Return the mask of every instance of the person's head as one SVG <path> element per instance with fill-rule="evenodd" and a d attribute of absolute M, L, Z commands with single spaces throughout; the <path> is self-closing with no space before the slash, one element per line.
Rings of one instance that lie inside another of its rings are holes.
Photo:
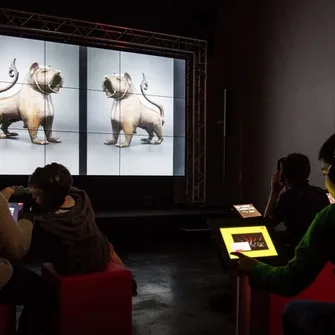
<path fill-rule="evenodd" d="M 323 174 L 325 175 L 325 185 L 327 189 L 331 194 L 333 196 L 335 196 L 335 134 L 328 138 L 320 148 L 318 158 L 322 165 L 321 169 Z"/>
<path fill-rule="evenodd" d="M 309 161 L 308 157 L 300 153 L 291 153 L 284 158 L 281 162 L 281 168 L 282 180 L 287 184 L 291 186 L 298 186 L 306 183 L 310 175 L 311 171 L 310 161 Z"/>
<path fill-rule="evenodd" d="M 45 166 L 37 168 L 29 178 L 28 186 L 31 190 L 34 199 L 37 204 L 47 211 L 57 211 L 63 204 L 71 186 L 72 186 L 73 180 L 69 170 L 62 165 L 57 163 L 53 163 Z"/>

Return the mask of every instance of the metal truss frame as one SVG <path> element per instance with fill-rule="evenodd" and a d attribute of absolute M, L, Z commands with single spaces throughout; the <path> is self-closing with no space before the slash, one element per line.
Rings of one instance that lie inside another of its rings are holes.
<path fill-rule="evenodd" d="M 0 8 L 0 34 L 55 41 L 66 43 L 83 45 L 146 53 L 177 58 L 183 58 L 187 60 L 186 81 L 186 112 L 187 116 L 186 147 L 186 199 L 188 204 L 195 206 L 205 206 L 206 202 L 206 91 L 207 69 L 207 41 L 170 35 L 103 24 L 45 15 Z"/>

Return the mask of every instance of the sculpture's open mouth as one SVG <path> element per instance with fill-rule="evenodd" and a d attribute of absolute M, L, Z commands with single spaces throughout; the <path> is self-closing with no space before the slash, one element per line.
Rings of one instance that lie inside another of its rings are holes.
<path fill-rule="evenodd" d="M 103 83 L 103 90 L 107 96 L 108 98 L 112 98 L 116 93 L 116 91 L 113 86 L 112 82 L 107 78 L 106 77 Z"/>
<path fill-rule="evenodd" d="M 60 89 L 63 85 L 63 81 L 62 76 L 58 73 L 56 73 L 52 78 L 49 83 L 48 87 L 52 93 L 58 93 Z"/>

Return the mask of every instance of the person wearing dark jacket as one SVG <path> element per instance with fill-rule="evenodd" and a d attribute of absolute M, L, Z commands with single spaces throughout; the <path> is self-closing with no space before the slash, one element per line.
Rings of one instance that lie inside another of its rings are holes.
<path fill-rule="evenodd" d="M 277 172 L 273 175 L 271 185 L 271 191 L 264 216 L 270 218 L 275 228 L 277 237 L 285 247 L 286 258 L 291 258 L 294 254 L 294 250 L 309 227 L 316 214 L 329 205 L 329 200 L 325 191 L 318 187 L 309 184 L 308 180 L 311 170 L 310 162 L 307 156 L 300 153 L 292 153 L 280 159 L 277 164 Z"/>
<path fill-rule="evenodd" d="M 60 164 L 53 163 L 36 169 L 29 179 L 27 189 L 20 187 L 12 187 L 12 196 L 26 194 L 30 195 L 37 205 L 38 212 L 34 214 L 34 225 L 33 244 L 37 244 L 37 249 L 43 257 L 43 261 L 52 263 L 58 273 L 62 275 L 83 274 L 104 271 L 110 261 L 123 265 L 107 238 L 97 227 L 94 212 L 89 198 L 85 192 L 72 186 L 73 180 L 69 170 Z M 133 294 L 136 295 L 136 284 L 133 280 Z"/>
<path fill-rule="evenodd" d="M 96 272 L 105 270 L 110 260 L 110 245 L 108 240 L 98 228 L 95 222 L 95 217 L 90 200 L 85 192 L 76 188 L 72 187 L 68 190 L 67 199 L 56 212 L 49 212 L 35 218 L 35 228 L 36 226 L 35 238 L 43 252 L 46 261 L 51 262 L 59 274 L 82 274 Z M 37 192 L 35 187 L 34 192 Z"/>

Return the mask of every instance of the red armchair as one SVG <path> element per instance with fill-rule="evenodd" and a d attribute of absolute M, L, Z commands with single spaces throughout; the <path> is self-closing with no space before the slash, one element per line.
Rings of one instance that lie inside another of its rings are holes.
<path fill-rule="evenodd" d="M 130 271 L 116 264 L 111 262 L 106 271 L 86 275 L 64 276 L 59 276 L 56 272 L 52 264 L 44 264 L 42 268 L 42 276 L 55 288 L 56 307 L 49 324 L 49 329 L 48 334 L 61 335 L 71 335 L 75 334 L 86 335 L 90 335 L 94 334 L 99 335 L 131 335 L 132 331 L 132 276 Z"/>
<path fill-rule="evenodd" d="M 16 313 L 15 308 L 4 305 L 0 305 L 0 335 L 15 335 L 16 325 Z"/>
<path fill-rule="evenodd" d="M 271 294 L 269 303 L 270 307 L 269 312 L 269 335 L 282 335 L 282 316 L 285 306 L 290 302 L 294 300 L 308 300 L 324 302 L 335 302 L 335 283 L 334 264 L 328 263 L 312 284 L 306 289 L 295 297 L 282 297 L 277 295 Z"/>
<path fill-rule="evenodd" d="M 290 302 L 296 300 L 308 300 L 324 302 L 335 302 L 335 282 L 334 265 L 328 263 L 321 272 L 312 284 L 301 293 L 294 297 L 283 297 L 273 294 L 269 294 L 251 289 L 247 277 L 240 277 L 237 282 L 239 287 L 238 304 L 239 307 L 236 311 L 236 334 L 241 335 L 248 335 L 252 334 L 265 335 L 282 335 L 282 316 L 285 306 Z"/>

